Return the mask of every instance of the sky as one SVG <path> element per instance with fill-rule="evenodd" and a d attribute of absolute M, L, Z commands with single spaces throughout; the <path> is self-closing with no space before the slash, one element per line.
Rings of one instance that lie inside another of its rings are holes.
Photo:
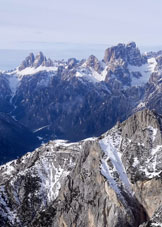
<path fill-rule="evenodd" d="M 51 50 L 56 48 L 63 52 L 64 46 L 69 52 L 71 48 L 72 52 L 79 50 L 90 49 L 92 50 L 96 44 L 96 48 L 103 49 L 107 46 L 114 45 L 120 42 L 127 43 L 131 41 L 135 41 L 139 47 L 155 47 L 162 46 L 162 28 L 162 0 L 80 0 L 1 0 L 0 5 L 0 49 L 17 50 Z"/>
<path fill-rule="evenodd" d="M 13 48 L 29 48 L 34 46 L 38 47 L 42 44 L 48 46 L 53 43 L 75 43 L 114 44 L 120 42 L 128 42 L 134 40 L 140 45 L 162 45 L 162 12 L 162 0 L 79 0 L 9 0 L 1 0 L 0 9 L 0 21 L 1 37 L 0 48 L 6 49 Z"/>

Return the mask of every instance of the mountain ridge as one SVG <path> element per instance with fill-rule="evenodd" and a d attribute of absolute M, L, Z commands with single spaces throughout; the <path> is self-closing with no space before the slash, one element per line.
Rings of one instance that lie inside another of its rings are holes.
<path fill-rule="evenodd" d="M 29 153 L 19 159 L 0 167 L 0 177 L 1 181 L 0 190 L 0 221 L 1 225 L 12 226 L 49 226 L 91 226 L 95 227 L 102 226 L 108 227 L 123 226 L 152 226 L 161 225 L 161 215 L 160 211 L 162 203 L 161 198 L 161 178 L 162 168 L 161 164 L 162 136 L 161 128 L 162 118 L 154 112 L 146 109 L 135 114 L 122 123 L 117 123 L 114 127 L 98 138 L 91 138 L 75 143 L 68 143 L 65 141 L 55 140 L 43 145 L 31 153 Z"/>

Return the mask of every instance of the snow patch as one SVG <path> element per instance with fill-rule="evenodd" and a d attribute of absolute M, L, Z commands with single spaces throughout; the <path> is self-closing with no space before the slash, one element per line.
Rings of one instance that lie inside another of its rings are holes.
<path fill-rule="evenodd" d="M 76 77 L 82 77 L 86 79 L 91 82 L 96 83 L 98 82 L 105 81 L 105 80 L 107 73 L 107 65 L 105 68 L 101 73 L 99 73 L 96 71 L 91 67 L 87 68 L 86 65 L 83 64 L 78 70 L 76 73 Z"/>
<path fill-rule="evenodd" d="M 129 69 L 130 73 L 137 72 L 141 73 L 142 76 L 139 78 L 137 78 L 132 75 L 131 79 L 132 79 L 131 85 L 134 86 L 141 86 L 145 84 L 149 81 L 150 76 L 155 70 L 155 66 L 156 68 L 157 63 L 155 58 L 150 58 L 149 60 L 148 58 L 148 63 L 144 64 L 141 66 L 135 66 L 129 65 L 128 67 L 128 71 Z"/>
<path fill-rule="evenodd" d="M 151 223 L 151 227 L 162 227 L 162 223 Z"/>
<path fill-rule="evenodd" d="M 104 175 L 108 181 L 110 185 L 119 196 L 121 194 L 116 182 L 113 177 L 112 175 L 111 177 L 111 175 L 108 164 L 107 165 L 108 158 L 104 159 L 106 160 L 102 159 L 101 162 L 102 162 L 101 167 L 101 171 L 102 175 Z"/>
<path fill-rule="evenodd" d="M 35 133 L 42 130 L 43 129 L 48 127 L 50 125 L 46 125 L 44 126 L 34 130 L 33 133 Z"/>
<path fill-rule="evenodd" d="M 46 199 L 45 197 L 44 202 L 44 204 L 48 203 L 48 204 L 55 200 L 57 197 L 59 193 L 61 186 L 60 178 L 62 178 L 66 177 L 69 173 L 69 171 L 64 170 L 67 168 L 61 168 L 63 167 L 59 166 L 56 168 L 51 160 L 47 157 L 43 159 L 42 159 L 38 166 L 37 164 L 38 176 L 40 177 L 41 181 L 41 189 L 39 190 L 42 195 L 42 196 L 46 194 L 47 197 L 47 202 Z M 50 159 L 52 157 L 51 155 Z"/>
<path fill-rule="evenodd" d="M 13 174 L 16 170 L 14 166 L 16 161 L 16 160 L 12 161 L 11 161 L 5 164 L 0 166 L 0 172 L 4 174 L 5 175 L 9 176 Z"/>
<path fill-rule="evenodd" d="M 149 126 L 148 129 L 151 130 L 152 134 L 152 140 L 154 141 L 156 137 L 157 132 L 157 128 L 153 128 L 152 126 Z"/>
<path fill-rule="evenodd" d="M 134 167 L 136 167 L 139 163 L 139 161 L 137 157 L 136 158 L 135 156 L 134 161 L 132 165 Z"/>
<path fill-rule="evenodd" d="M 67 140 L 54 140 L 53 142 L 55 143 L 55 147 L 61 147 L 59 146 L 68 147 L 75 147 L 75 151 L 78 147 L 78 149 L 81 149 L 81 141 L 80 143 L 78 142 L 69 143 L 69 141 Z M 92 139 L 90 138 L 88 139 L 86 140 L 88 140 Z"/>
<path fill-rule="evenodd" d="M 17 67 L 16 72 L 19 76 L 30 75 L 35 74 L 42 71 L 51 72 L 56 72 L 58 68 L 59 67 L 54 66 L 52 67 L 41 66 L 43 65 L 40 66 L 36 68 L 32 67 L 28 67 L 20 71 Z"/>
<path fill-rule="evenodd" d="M 115 192 L 121 196 L 120 190 L 117 184 L 110 173 L 112 171 L 109 166 L 108 164 L 108 160 L 111 160 L 113 167 L 117 172 L 122 183 L 126 191 L 131 195 L 132 195 L 132 192 L 130 183 L 128 178 L 123 164 L 121 158 L 121 153 L 117 151 L 119 149 L 122 138 L 119 134 L 115 133 L 117 134 L 113 135 L 109 134 L 99 141 L 101 148 L 105 154 L 105 158 L 102 159 L 101 169 L 101 173 L 105 176 L 110 184 L 110 185 L 114 190 Z"/>
<path fill-rule="evenodd" d="M 143 102 L 140 102 L 137 107 L 138 108 L 143 108 L 147 105 Z"/>
<path fill-rule="evenodd" d="M 19 87 L 19 81 L 20 83 L 18 76 L 14 74 L 14 75 L 7 76 L 9 77 L 7 78 L 9 82 L 10 87 L 12 94 L 12 96 L 14 96 L 16 92 L 18 85 Z"/>

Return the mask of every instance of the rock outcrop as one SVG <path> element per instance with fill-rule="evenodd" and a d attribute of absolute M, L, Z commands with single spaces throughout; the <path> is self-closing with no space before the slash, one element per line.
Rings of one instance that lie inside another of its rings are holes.
<path fill-rule="evenodd" d="M 20 71 L 26 68 L 26 67 L 30 67 L 33 66 L 34 60 L 35 62 L 35 57 L 33 53 L 30 53 L 28 57 L 25 57 L 27 58 L 23 61 L 19 67 L 19 69 Z"/>
<path fill-rule="evenodd" d="M 93 55 L 89 56 L 89 58 L 87 60 L 86 65 L 89 67 L 93 68 L 96 72 L 101 73 L 101 72 L 103 69 L 103 68 L 100 61 Z"/>
<path fill-rule="evenodd" d="M 46 226 L 50 227 L 67 226 L 98 227 L 102 226 L 109 227 L 116 227 L 161 226 L 161 210 L 162 202 L 161 197 L 162 151 L 162 118 L 155 113 L 146 109 L 137 113 L 121 124 L 118 122 L 116 126 L 98 138 L 91 138 L 75 143 L 70 144 L 63 141 L 52 141 L 19 159 L 0 167 L 0 222 L 1 226 L 8 226 L 23 227 L 27 226 L 34 227 L 42 227 Z"/>
<path fill-rule="evenodd" d="M 18 71 L 21 71 L 25 69 L 26 68 L 31 67 L 38 68 L 40 66 L 44 66 L 49 67 L 54 65 L 53 61 L 51 59 L 47 59 L 43 54 L 42 52 L 39 52 L 35 57 L 33 53 L 30 53 L 28 57 L 22 62 L 18 69 L 20 70 Z"/>
<path fill-rule="evenodd" d="M 138 66 L 140 66 L 146 63 L 147 62 L 147 58 L 141 54 L 139 50 L 136 46 L 135 42 L 131 42 L 126 45 L 124 44 L 119 44 L 116 46 L 106 49 L 105 53 L 104 60 L 106 64 L 112 62 L 117 61 L 115 60 L 120 60 L 126 62 L 131 65 Z"/>

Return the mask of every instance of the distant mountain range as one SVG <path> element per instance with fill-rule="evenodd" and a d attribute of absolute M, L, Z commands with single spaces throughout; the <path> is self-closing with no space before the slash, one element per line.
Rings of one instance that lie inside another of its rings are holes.
<path fill-rule="evenodd" d="M 15 227 L 129 227 L 162 227 L 162 221 L 162 96 L 162 51 L 146 53 L 142 54 L 134 42 L 126 44 L 120 44 L 106 49 L 102 61 L 92 54 L 88 59 L 79 60 L 75 58 L 71 58 L 66 61 L 62 60 L 53 61 L 40 52 L 36 56 L 31 52 L 16 69 L 8 71 L 1 71 L 0 76 L 0 163 L 0 195 L 0 226 Z"/>
<path fill-rule="evenodd" d="M 32 53 L 14 70 L 0 72 L 0 109 L 3 114 L 11 118 L 14 124 L 20 124 L 32 133 L 36 140 L 39 139 L 39 144 L 46 142 L 52 139 L 65 139 L 71 141 L 76 141 L 93 136 L 98 136 L 114 126 L 117 121 L 122 121 L 135 112 L 144 108 L 155 109 L 160 115 L 162 112 L 162 100 L 161 95 L 162 87 L 161 83 L 162 79 L 162 51 L 142 54 L 134 42 L 127 44 L 119 44 L 105 50 L 103 60 L 99 60 L 92 54 L 88 59 L 78 60 L 72 57 L 66 61 L 62 60 L 57 60 L 53 61 L 45 57 L 41 51 L 36 56 Z M 19 156 L 19 148 L 14 157 Z"/>
<path fill-rule="evenodd" d="M 50 56 L 50 58 L 58 60 L 60 59 L 64 59 L 66 60 L 70 58 L 75 56 L 77 59 L 88 58 L 89 54 L 93 54 L 99 58 L 103 58 L 103 53 L 106 48 L 112 45 L 102 44 L 91 44 L 71 43 L 39 43 L 35 42 L 37 43 L 25 43 L 18 49 L 0 49 L 0 69 L 3 70 L 8 70 L 16 68 L 21 62 L 23 58 L 25 58 L 28 54 L 28 53 L 32 52 L 36 55 L 41 49 L 46 56 Z"/>
<path fill-rule="evenodd" d="M 28 54 L 28 53 L 32 52 L 35 54 L 42 50 L 45 55 L 50 57 L 52 59 L 57 59 L 55 60 L 63 59 L 67 60 L 68 59 L 74 57 L 81 60 L 83 58 L 87 58 L 92 54 L 96 56 L 97 58 L 102 59 L 104 51 L 107 47 L 111 47 L 113 45 L 111 44 L 93 44 L 87 43 L 89 44 L 73 43 L 27 43 L 29 44 L 24 43 L 23 46 L 22 46 L 17 49 L 0 49 L 0 69 L 3 70 L 8 70 L 16 68 L 21 62 L 23 58 L 25 58 Z M 158 50 L 162 50 L 162 46 L 141 46 L 140 44 L 140 48 L 141 52 L 148 52 L 152 51 L 157 52 Z"/>

